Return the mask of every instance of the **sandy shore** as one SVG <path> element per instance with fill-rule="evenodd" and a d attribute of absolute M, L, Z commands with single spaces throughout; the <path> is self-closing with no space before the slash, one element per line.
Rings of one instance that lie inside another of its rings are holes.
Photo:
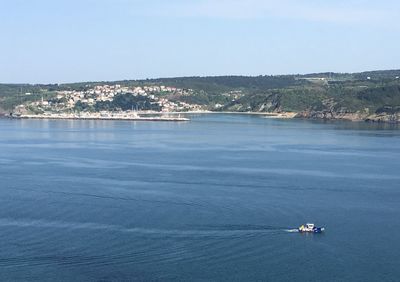
<path fill-rule="evenodd" d="M 254 115 L 261 116 L 265 118 L 288 119 L 293 118 L 298 114 L 291 112 L 271 113 L 263 112 L 233 112 L 225 111 L 221 112 L 211 111 L 199 111 L 177 112 L 162 112 L 142 111 L 135 114 L 124 114 L 120 113 L 115 115 L 103 116 L 98 113 L 86 114 L 82 115 L 74 114 L 50 114 L 29 115 L 27 114 L 18 116 L 14 116 L 13 118 L 24 119 L 42 119 L 65 120 L 116 120 L 139 121 L 189 121 L 189 119 L 185 117 L 181 117 L 180 115 L 184 116 L 190 114 L 222 114 L 245 115 Z M 179 115 L 178 117 L 175 115 Z"/>
<path fill-rule="evenodd" d="M 214 111 L 190 111 L 186 112 L 167 112 L 169 113 L 156 112 L 152 113 L 148 112 L 139 113 L 144 115 L 149 114 L 174 114 L 172 115 L 180 114 L 184 115 L 185 114 L 225 114 L 246 115 L 257 115 L 264 116 L 267 118 L 293 118 L 299 113 L 291 112 L 272 113 L 266 112 L 238 112 L 222 111 L 218 112 Z"/>

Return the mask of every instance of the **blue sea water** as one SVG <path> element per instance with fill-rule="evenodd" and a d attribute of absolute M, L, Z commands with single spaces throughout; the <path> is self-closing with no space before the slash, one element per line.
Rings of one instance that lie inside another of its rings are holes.
<path fill-rule="evenodd" d="M 266 119 L 258 115 L 190 115 L 191 121 L 186 123 L 103 121 L 0 120 L 0 281 L 291 281 L 299 279 L 306 281 L 400 281 L 400 129 L 395 126 L 361 123 Z M 326 227 L 325 234 L 301 234 L 292 231 L 306 221 Z"/>

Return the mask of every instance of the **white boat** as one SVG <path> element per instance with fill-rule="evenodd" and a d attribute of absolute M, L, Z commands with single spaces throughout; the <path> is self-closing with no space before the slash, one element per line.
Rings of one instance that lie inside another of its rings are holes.
<path fill-rule="evenodd" d="M 301 225 L 298 229 L 298 231 L 302 233 L 304 232 L 313 233 L 320 233 L 324 231 L 326 229 L 322 227 L 316 227 L 315 224 L 311 223 L 308 223 Z"/>

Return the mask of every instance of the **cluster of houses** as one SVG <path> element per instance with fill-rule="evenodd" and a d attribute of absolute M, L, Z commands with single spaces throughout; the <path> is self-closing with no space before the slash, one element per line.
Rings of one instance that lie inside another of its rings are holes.
<path fill-rule="evenodd" d="M 199 105 L 186 103 L 181 101 L 170 101 L 167 97 L 170 95 L 177 95 L 181 96 L 194 94 L 192 89 L 183 89 L 165 86 L 146 86 L 124 87 L 126 86 L 116 85 L 99 85 L 83 91 L 72 90 L 58 91 L 56 96 L 53 98 L 48 100 L 42 99 L 38 101 L 34 102 L 29 105 L 43 111 L 64 111 L 73 110 L 78 102 L 92 106 L 99 102 L 113 101 L 116 95 L 121 94 L 147 97 L 154 103 L 159 105 L 163 112 L 197 111 L 203 108 Z"/>

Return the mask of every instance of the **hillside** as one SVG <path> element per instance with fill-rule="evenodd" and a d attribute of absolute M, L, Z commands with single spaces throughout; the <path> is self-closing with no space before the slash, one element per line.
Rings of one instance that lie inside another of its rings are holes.
<path fill-rule="evenodd" d="M 194 77 L 168 78 L 106 82 L 88 82 L 56 85 L 0 84 L 0 111 L 10 112 L 18 105 L 42 99 L 50 99 L 61 91 L 86 91 L 100 85 L 119 85 L 126 87 L 163 86 L 182 90 L 173 92 L 151 91 L 152 96 L 167 99 L 173 102 L 199 105 L 202 109 L 216 111 L 257 112 L 297 112 L 299 117 L 314 118 L 369 120 L 398 122 L 400 113 L 400 70 L 388 70 L 357 73 L 317 73 L 302 75 L 261 76 L 252 77 L 242 76 Z M 105 108 L 113 110 L 117 104 L 121 109 L 127 109 L 138 104 L 130 99 L 119 97 L 118 103 L 100 103 L 89 109 L 96 110 Z M 85 110 L 84 104 L 76 110 Z M 153 108 L 147 101 L 148 109 Z"/>

